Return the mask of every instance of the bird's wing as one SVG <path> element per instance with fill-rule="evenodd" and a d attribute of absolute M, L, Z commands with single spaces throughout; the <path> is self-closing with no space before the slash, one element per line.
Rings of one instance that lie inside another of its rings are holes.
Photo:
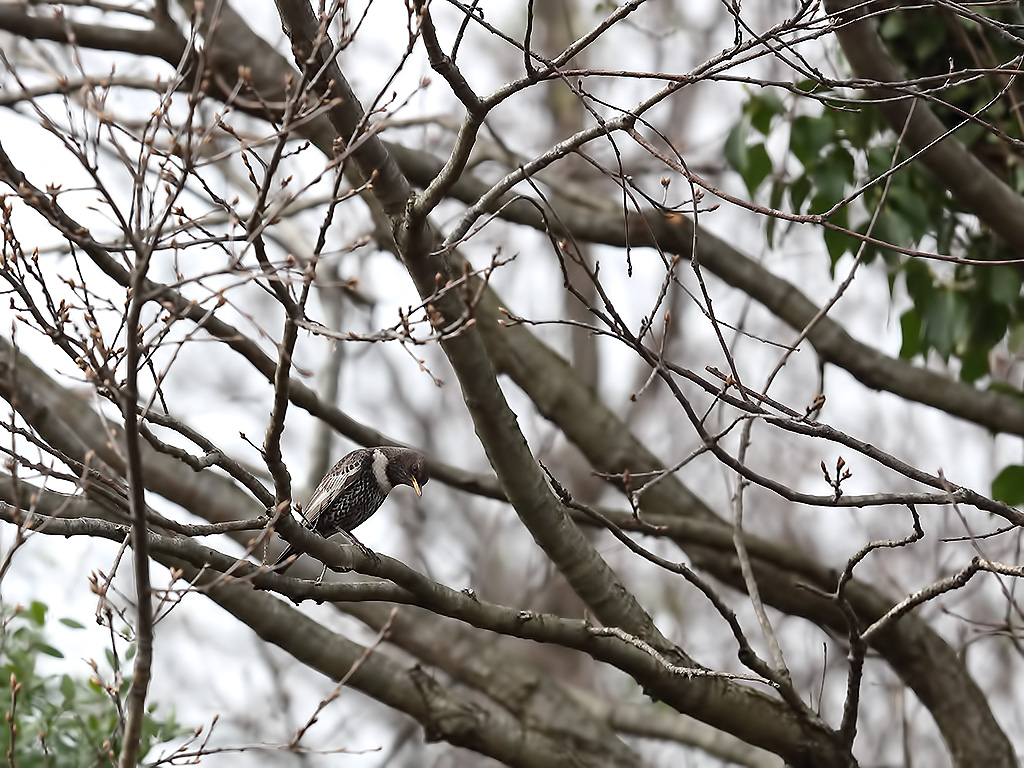
<path fill-rule="evenodd" d="M 343 457 L 324 477 L 313 493 L 303 511 L 304 516 L 312 528 L 316 527 L 320 515 L 325 507 L 355 481 L 365 459 L 365 450 L 357 450 Z"/>

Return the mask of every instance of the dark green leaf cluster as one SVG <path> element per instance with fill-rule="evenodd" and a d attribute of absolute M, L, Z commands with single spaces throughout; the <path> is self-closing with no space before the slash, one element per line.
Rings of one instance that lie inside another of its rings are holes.
<path fill-rule="evenodd" d="M 908 76 L 920 80 L 920 90 L 936 96 L 928 102 L 936 115 L 950 128 L 968 120 L 955 136 L 998 176 L 1019 192 L 1024 192 L 1024 153 L 1019 142 L 1024 136 L 1019 107 L 1024 90 L 1011 73 L 1020 67 L 1004 68 L 1021 54 L 1020 30 L 1024 28 L 1024 16 L 1017 4 L 991 4 L 988 8 L 978 4 L 972 11 L 993 21 L 991 27 L 942 9 L 911 9 L 888 13 L 881 19 L 879 31 L 892 55 L 901 63 Z"/>
<path fill-rule="evenodd" d="M 95 677 L 76 673 L 85 663 L 75 661 L 69 673 L 54 672 L 53 662 L 40 664 L 44 656 L 62 660 L 65 656 L 46 640 L 47 605 L 34 601 L 30 606 L 16 610 L 0 608 L 0 660 L 6 685 L 6 719 L 0 727 L 0 749 L 9 762 L 22 768 L 79 768 L 115 765 L 119 750 L 122 721 L 114 698 Z M 155 707 L 151 705 L 143 725 L 140 754 L 145 754 L 155 746 L 186 733 L 176 724 L 173 713 L 155 715 Z M 84 629 L 83 625 L 73 619 L 63 618 L 60 623 L 73 630 Z M 130 679 L 120 679 L 116 684 L 118 695 L 123 696 L 130 684 Z M 114 662 L 113 655 L 108 649 L 108 662 Z"/>
<path fill-rule="evenodd" d="M 928 250 L 972 261 L 1002 261 L 1020 257 L 965 212 L 924 167 L 897 150 L 897 138 L 870 104 L 850 104 L 852 90 L 832 91 L 808 79 L 796 87 L 816 100 L 789 96 L 786 104 L 768 90 L 752 93 L 725 144 L 725 158 L 740 175 L 752 196 L 770 176 L 769 206 L 792 214 L 823 214 L 870 182 L 856 200 L 830 214 L 828 224 L 865 235 L 875 210 L 879 210 L 869 233 L 873 243 L 831 228 L 821 229 L 833 273 L 840 258 L 863 247 L 866 264 L 880 257 L 887 266 L 891 292 L 902 276 L 913 306 L 901 315 L 902 357 L 913 358 L 933 352 L 945 360 L 958 359 L 961 379 L 972 383 L 991 373 L 991 350 L 1005 340 L 1015 353 L 1024 341 L 1024 302 L 1021 298 L 1021 267 L 1002 265 L 958 264 L 953 267 L 903 254 L 899 250 Z M 1024 152 L 1020 143 L 1024 122 L 1011 105 L 1024 103 L 1024 92 L 1017 83 L 978 71 L 992 69 L 1020 54 L 1018 42 L 996 29 L 933 7 L 886 13 L 878 25 L 885 42 L 935 113 L 951 128 L 974 116 L 953 135 L 1008 184 L 1024 195 Z M 785 156 L 772 163 L 763 147 L 773 131 L 780 139 L 788 132 Z M 977 8 L 998 21 L 1019 24 L 1019 8 Z M 765 226 L 768 245 L 774 247 L 787 230 L 771 217 Z"/>

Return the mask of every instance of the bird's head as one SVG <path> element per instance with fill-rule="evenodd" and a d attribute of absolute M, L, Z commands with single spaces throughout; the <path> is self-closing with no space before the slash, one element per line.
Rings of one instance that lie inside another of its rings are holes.
<path fill-rule="evenodd" d="M 424 456 L 416 451 L 402 448 L 389 458 L 387 469 L 388 476 L 393 485 L 405 484 L 413 487 L 418 496 L 422 496 L 422 487 L 429 481 L 429 470 Z"/>

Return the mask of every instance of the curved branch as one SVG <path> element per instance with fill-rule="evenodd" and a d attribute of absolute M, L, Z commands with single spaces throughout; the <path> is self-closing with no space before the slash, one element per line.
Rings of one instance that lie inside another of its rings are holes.
<path fill-rule="evenodd" d="M 500 327 L 497 297 L 488 290 L 478 306 L 479 328 L 487 342 L 492 359 L 531 399 L 541 414 L 556 424 L 598 472 L 615 475 L 662 471 L 665 467 L 575 373 L 569 363 L 522 326 Z M 873 646 L 909 685 L 932 714 L 953 752 L 970 756 L 982 764 L 1003 765 L 1013 749 L 993 715 L 986 697 L 953 649 L 923 620 L 910 616 L 888 627 L 886 632 L 875 637 Z M 668 527 L 696 566 L 742 592 L 744 586 L 728 526 L 673 474 L 648 489 L 641 498 L 646 521 Z M 744 538 L 764 601 L 782 611 L 798 615 L 845 636 L 847 622 L 835 605 L 799 587 L 805 581 L 831 593 L 840 573 L 801 553 L 746 534 Z M 871 623 L 886 613 L 894 603 L 869 585 L 854 580 L 848 587 L 847 598 L 863 622 Z"/>
<path fill-rule="evenodd" d="M 917 691 L 928 676 L 935 680 L 925 701 L 936 717 L 957 752 L 958 736 L 947 731 L 947 726 L 958 719 L 979 743 L 992 743 L 997 751 L 1004 742 L 975 686 L 948 647 L 923 624 L 908 616 L 896 624 L 887 644 L 880 636 L 880 649 L 901 675 L 908 676 Z M 890 359 L 854 341 L 837 325 L 832 333 L 817 333 L 812 342 L 826 358 L 852 371 L 870 386 L 888 387 L 905 396 L 946 408 L 923 398 L 951 383 L 943 378 Z M 698 249 L 712 246 L 702 264 L 733 284 L 747 290 L 798 329 L 818 310 L 789 284 L 774 277 L 725 244 L 701 232 Z M 639 451 L 641 463 L 649 458 L 654 466 L 660 465 L 614 418 L 604 419 L 602 410 L 589 410 L 598 400 L 585 386 L 583 404 L 577 409 L 560 398 L 575 396 L 578 382 L 568 381 L 565 389 L 556 377 L 547 377 L 547 382 L 533 382 L 533 389 L 546 391 L 538 406 L 548 413 L 571 411 L 581 418 L 595 420 L 595 434 L 606 439 L 592 449 L 603 456 L 606 463 L 629 467 Z M 831 606 L 808 597 L 793 587 L 802 566 L 827 588 L 833 588 L 835 573 L 792 552 L 782 567 L 780 559 L 755 562 L 760 582 L 769 591 L 776 605 L 828 625 Z M 1001 429 L 1022 433 L 1020 409 L 1005 407 L 1010 398 L 989 399 L 987 394 L 954 383 L 950 412 Z M 656 487 L 660 493 L 644 499 L 663 497 L 663 509 L 675 521 L 681 511 L 711 522 L 715 515 L 673 479 Z M 710 548 L 698 538 L 688 540 L 694 561 L 733 584 L 729 551 Z M 621 217 L 581 208 L 577 211 L 583 218 L 579 236 L 585 240 L 588 233 L 622 241 Z M 669 247 L 678 242 L 681 252 L 688 253 L 690 233 L 688 222 L 666 222 L 652 215 L 648 222 L 652 229 L 662 232 Z M 887 601 L 864 585 L 851 585 L 851 598 L 863 615 L 882 614 Z M 510 342 L 506 357 L 529 357 L 539 349 L 526 338 L 524 351 Z M 256 66 L 269 65 L 280 84 L 280 69 L 276 69 L 276 52 L 270 57 L 242 62 Z M 317 145 L 329 151 L 330 141 L 320 121 L 313 121 L 311 132 L 320 131 Z M 233 78 L 237 73 L 237 62 L 228 62 L 222 74 Z M 648 238 L 641 227 L 630 233 L 635 244 Z M 528 206 L 511 206 L 505 210 L 515 216 L 520 208 L 528 214 L 534 210 Z M 403 169 L 408 169 L 399 148 L 392 148 Z M 222 35 L 233 42 L 246 36 Z M 497 334 L 511 334 L 512 330 L 494 329 Z M 461 181 L 455 189 L 457 195 L 463 194 Z M 512 364 L 506 360 L 498 366 L 508 369 Z M 418 154 L 418 160 L 429 160 L 428 155 Z M 972 412 L 968 399 L 979 406 Z M 603 430 L 620 428 L 618 435 Z M 539 220 L 528 225 L 544 228 Z M 575 424 L 576 434 L 586 430 Z M 560 213 L 563 221 L 573 221 Z M 940 680 L 949 682 L 945 690 Z M 875 365 L 881 372 L 871 372 Z"/>
<path fill-rule="evenodd" d="M 593 199 L 588 206 L 566 203 L 554 205 L 555 220 L 576 240 L 623 247 L 627 238 L 632 247 L 660 245 L 663 250 L 691 258 L 694 241 L 702 267 L 756 300 L 795 330 L 802 331 L 821 309 L 792 284 L 774 274 L 715 235 L 701 228 L 695 235 L 692 222 L 683 216 L 669 219 L 654 211 L 623 218 L 621 207 L 612 202 Z M 991 430 L 1024 436 L 1024 411 L 1014 398 L 992 391 L 980 390 L 881 352 L 854 339 L 836 322 L 825 316 L 807 338 L 821 359 L 844 369 L 869 388 L 888 391 L 912 401 L 923 403 Z M 219 25 L 222 30 L 208 53 L 218 75 L 211 84 L 211 94 L 226 99 L 241 67 L 251 76 L 252 89 L 262 97 L 259 102 L 234 101 L 234 106 L 257 117 L 274 119 L 280 116 L 273 105 L 284 99 L 284 76 L 295 71 L 281 55 L 249 29 L 228 3 L 220 7 Z M 115 35 L 108 28 L 74 24 L 77 45 L 105 50 L 120 50 L 158 56 L 174 66 L 185 51 L 186 40 L 175 31 L 151 32 L 144 36 L 134 29 L 126 36 Z M 381 142 L 402 172 L 415 185 L 426 187 L 435 179 L 445 163 L 429 153 L 389 142 Z M 0 29 L 44 39 L 66 42 L 66 28 L 54 19 L 27 17 L 20 6 L 0 6 Z M 493 207 L 501 218 L 545 232 L 550 227 L 533 204 L 514 200 L 515 195 L 508 193 L 495 200 Z M 490 185 L 466 173 L 449 189 L 452 197 L 470 206 L 489 191 Z M 325 117 L 310 120 L 300 131 L 330 157 L 336 132 Z M 384 444 L 386 439 L 376 439 L 342 416 L 331 425 L 363 445 Z M 1024 217 L 1013 213 L 1004 228 L 1024 228 Z M 973 178 L 988 179 L 992 174 L 982 166 L 985 175 L 957 174 L 966 184 Z M 186 11 L 194 12 L 194 0 L 180 0 Z M 906 121 L 900 117 L 893 123 L 899 131 Z M 919 103 L 915 114 L 924 114 L 927 105 Z M 932 150 L 955 142 L 949 138 Z M 1019 200 L 1006 210 L 1018 211 Z M 144 51 L 135 51 L 142 39 Z"/>
<path fill-rule="evenodd" d="M 653 210 L 623 218 L 621 207 L 610 201 L 595 200 L 588 206 L 571 203 L 549 203 L 553 214 L 546 219 L 534 203 L 518 199 L 520 195 L 507 193 L 494 201 L 493 209 L 503 219 L 529 227 L 558 236 L 570 236 L 579 241 L 623 247 L 654 247 L 692 259 L 694 241 L 701 267 L 759 302 L 793 329 L 801 332 L 821 309 L 791 283 L 773 273 L 706 229 L 695 229 L 691 219 L 681 216 L 667 217 Z M 810 332 L 807 339 L 822 360 L 846 370 L 864 385 L 939 409 L 992 430 L 1024 436 L 1024 410 L 1015 398 L 992 391 L 980 390 L 937 373 L 887 355 L 853 338 L 842 326 L 825 315 Z M 427 153 L 394 145 L 387 145 L 401 167 L 415 184 L 424 184 L 439 170 L 441 162 Z M 491 187 L 467 173 L 450 189 L 453 197 L 471 206 Z"/>
<path fill-rule="evenodd" d="M 668 675 L 662 660 L 617 637 L 611 637 L 584 621 L 528 612 L 480 601 L 475 596 L 439 585 L 395 560 L 381 556 L 378 564 L 350 547 L 343 547 L 311 533 L 286 517 L 280 522 L 292 525 L 289 536 L 332 567 L 345 568 L 357 562 L 361 568 L 397 582 L 317 584 L 285 576 L 219 552 L 186 537 L 169 537 L 150 531 L 147 542 L 153 557 L 164 565 L 203 575 L 199 583 L 212 588 L 205 591 L 215 597 L 215 589 L 248 582 L 258 589 L 273 589 L 295 600 L 340 601 L 381 600 L 414 604 L 490 631 L 576 649 L 629 673 L 651 694 L 674 707 L 796 763 L 809 753 L 820 756 L 836 751 L 831 735 L 812 729 L 777 699 L 744 687 L 729 685 L 698 668 L 699 677 Z M 58 519 L 21 511 L 8 504 L 0 502 L 0 520 L 20 524 L 37 533 L 62 536 L 88 535 L 123 542 L 128 527 L 100 519 L 63 517 Z M 826 761 L 820 765 L 845 764 Z M 62 494 L 42 493 L 64 498 Z"/>
<path fill-rule="evenodd" d="M 605 752 L 603 741 L 595 743 L 567 742 L 565 735 L 547 731 L 541 724 L 523 722 L 504 709 L 485 706 L 442 685 L 418 667 L 406 668 L 378 653 L 371 653 L 347 681 L 349 685 L 414 718 L 423 728 L 427 741 L 441 740 L 479 752 L 511 766 L 555 768 L 564 764 L 565 754 L 585 754 L 587 764 L 602 768 L 614 768 L 620 754 Z M 305 664 L 336 680 L 340 680 L 351 671 L 364 649 L 268 595 L 254 591 L 244 583 L 221 583 L 208 592 L 211 599 L 254 630 L 263 639 L 278 646 Z"/>
<path fill-rule="evenodd" d="M 456 373 L 481 442 L 509 500 L 533 536 L 583 600 L 603 622 L 623 628 L 666 651 L 675 650 L 656 628 L 653 621 L 581 533 L 551 492 L 500 389 L 488 356 L 476 330 L 468 326 L 464 332 L 440 342 Z M 442 327 L 454 324 L 464 311 L 459 297 L 451 292 L 437 297 L 437 276 L 456 277 L 445 259 L 434 254 L 434 233 L 423 219 L 412 215 L 413 191 L 379 138 L 371 134 L 361 139 L 351 154 L 363 178 L 373 178 L 372 192 L 391 222 L 401 256 L 423 300 L 433 297 Z M 278 8 L 298 62 L 324 74 L 313 86 L 335 105 L 327 112 L 342 141 L 350 142 L 365 123 L 363 109 L 336 62 L 330 56 L 332 49 L 307 3 L 278 0 Z"/>

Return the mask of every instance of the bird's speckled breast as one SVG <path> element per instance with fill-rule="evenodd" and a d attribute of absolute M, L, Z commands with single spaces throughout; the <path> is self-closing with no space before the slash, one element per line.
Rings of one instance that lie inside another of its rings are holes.
<path fill-rule="evenodd" d="M 341 530 L 351 531 L 371 517 L 383 503 L 387 495 L 379 485 L 372 467 L 372 452 L 367 452 L 364 462 L 352 483 L 321 512 L 316 529 L 322 536 L 329 536 Z"/>

